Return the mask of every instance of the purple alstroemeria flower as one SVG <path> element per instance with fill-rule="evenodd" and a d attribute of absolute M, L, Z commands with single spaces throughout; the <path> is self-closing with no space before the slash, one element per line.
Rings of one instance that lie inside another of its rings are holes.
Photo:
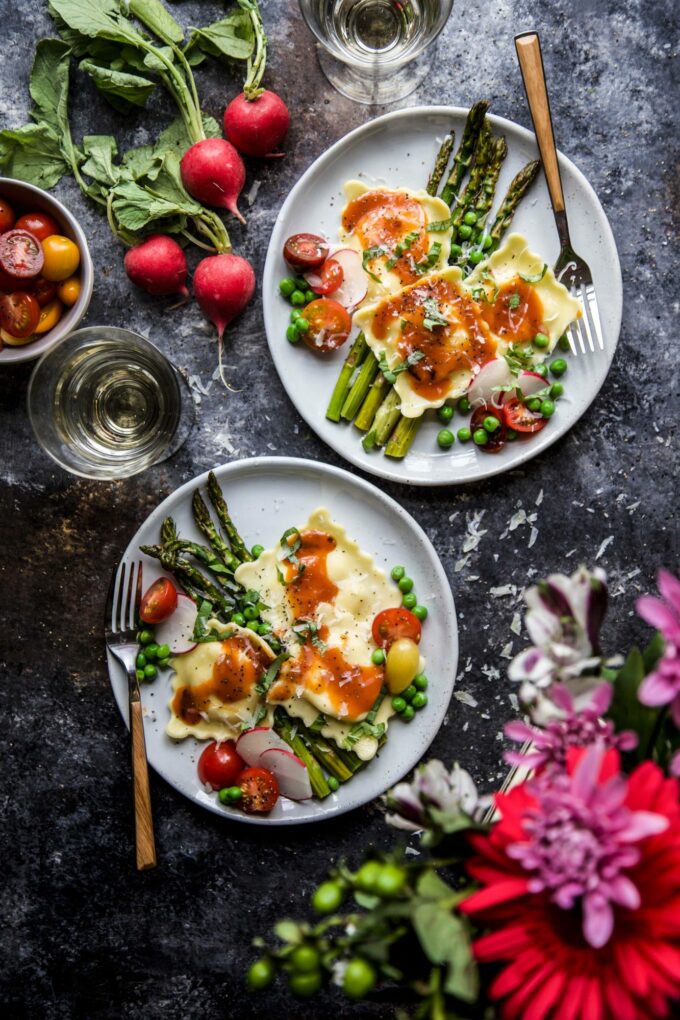
<path fill-rule="evenodd" d="M 642 683 L 639 692 L 639 702 L 651 707 L 670 705 L 670 712 L 676 726 L 680 729 L 680 581 L 665 569 L 658 572 L 658 586 L 661 598 L 647 595 L 637 600 L 637 611 L 644 620 L 659 630 L 665 641 L 664 651 L 654 671 L 647 676 Z"/>
<path fill-rule="evenodd" d="M 386 799 L 388 808 L 393 812 L 386 816 L 386 821 L 394 827 L 411 832 L 442 827 L 440 822 L 434 823 L 429 811 L 433 809 L 452 819 L 462 815 L 473 818 L 483 806 L 483 802 L 470 775 L 456 763 L 449 772 L 440 760 L 433 759 L 418 768 L 411 783 L 401 782 L 388 792 Z"/>

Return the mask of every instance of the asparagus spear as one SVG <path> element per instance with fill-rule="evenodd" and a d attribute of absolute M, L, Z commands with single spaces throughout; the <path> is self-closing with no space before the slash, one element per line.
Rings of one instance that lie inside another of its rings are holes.
<path fill-rule="evenodd" d="M 376 447 L 381 447 L 386 443 L 400 416 L 400 400 L 396 391 L 392 386 L 377 411 L 370 431 L 364 436 L 362 443 L 364 450 L 368 452 Z"/>
<path fill-rule="evenodd" d="M 489 233 L 492 239 L 491 252 L 499 246 L 501 238 L 510 225 L 517 207 L 535 179 L 540 166 L 540 161 L 536 160 L 531 162 L 519 171 L 511 183 L 496 216 L 492 227 Z"/>
<path fill-rule="evenodd" d="M 276 733 L 289 744 L 295 754 L 303 761 L 307 768 L 313 792 L 318 798 L 323 798 L 329 795 L 331 791 L 318 761 L 309 750 L 302 738 L 293 728 L 293 723 L 282 708 L 277 708 L 274 714 L 273 727 Z"/>
<path fill-rule="evenodd" d="M 455 135 L 452 130 L 445 138 L 441 145 L 431 174 L 426 187 L 427 194 L 435 197 L 444 174 L 446 171 L 455 140 Z"/>
<path fill-rule="evenodd" d="M 188 595 L 195 601 L 204 599 L 212 603 L 215 608 L 229 615 L 233 610 L 235 601 L 231 593 L 219 589 L 196 568 L 188 561 L 173 553 L 163 546 L 151 546 L 145 545 L 140 547 L 141 551 L 150 556 L 159 560 L 165 569 L 174 575 Z"/>
<path fill-rule="evenodd" d="M 505 138 L 501 137 L 494 142 L 491 156 L 486 168 L 485 176 L 472 210 L 477 218 L 475 227 L 477 242 L 484 236 L 484 225 L 494 200 L 495 192 L 502 165 L 507 153 L 507 145 Z M 465 276 L 471 271 L 470 256 L 472 245 L 463 251 L 462 255 L 458 258 L 457 263 L 463 269 Z"/>
<path fill-rule="evenodd" d="M 408 451 L 423 421 L 423 415 L 419 417 L 413 418 L 408 418 L 401 416 L 394 431 L 391 436 L 385 450 L 385 455 L 395 459 L 402 459 Z"/>
<path fill-rule="evenodd" d="M 360 331 L 346 358 L 333 391 L 325 416 L 330 420 L 336 422 L 340 421 L 341 413 L 350 385 L 352 377 L 356 368 L 362 361 L 368 349 L 364 334 Z"/>
<path fill-rule="evenodd" d="M 252 561 L 253 557 L 239 533 L 229 514 L 228 507 L 214 472 L 209 472 L 207 485 L 208 493 L 220 523 L 228 539 L 234 554 L 241 562 Z"/>
<path fill-rule="evenodd" d="M 303 726 L 298 726 L 298 732 L 310 752 L 328 772 L 341 782 L 345 782 L 350 779 L 356 770 L 349 767 L 335 751 L 328 741 L 312 734 Z"/>
<path fill-rule="evenodd" d="M 359 429 L 363 431 L 368 431 L 373 423 L 377 410 L 389 390 L 391 385 L 380 371 L 375 378 L 357 416 L 354 421 L 354 425 Z"/>
<path fill-rule="evenodd" d="M 453 231 L 452 240 L 455 240 L 457 230 L 462 224 L 465 214 L 471 207 L 476 198 L 486 174 L 487 166 L 493 157 L 494 151 L 494 144 L 489 126 L 485 121 L 481 128 L 473 165 L 471 169 L 468 181 L 460 197 L 452 218 Z"/>
<path fill-rule="evenodd" d="M 356 379 L 349 392 L 342 407 L 342 417 L 350 422 L 354 418 L 365 399 L 372 382 L 378 372 L 378 361 L 372 351 L 369 350 L 364 360 Z"/>
<path fill-rule="evenodd" d="M 236 570 L 241 563 L 218 533 L 207 507 L 199 491 L 196 489 L 192 501 L 192 510 L 197 526 L 205 536 L 217 554 L 231 570 Z"/>
<path fill-rule="evenodd" d="M 489 101 L 483 100 L 476 103 L 469 111 L 459 147 L 455 155 L 452 170 L 441 193 L 441 197 L 450 207 L 457 198 L 461 183 L 474 156 L 480 133 L 489 105 Z"/>

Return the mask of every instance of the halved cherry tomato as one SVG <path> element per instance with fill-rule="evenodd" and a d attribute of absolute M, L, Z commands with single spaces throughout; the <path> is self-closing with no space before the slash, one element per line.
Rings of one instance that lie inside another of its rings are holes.
<path fill-rule="evenodd" d="M 10 204 L 3 199 L 0 199 L 0 233 L 10 230 L 15 225 L 15 214 Z"/>
<path fill-rule="evenodd" d="M 40 307 L 34 296 L 28 293 L 19 291 L 8 295 L 4 295 L 0 300 L 0 326 L 13 337 L 23 339 L 32 335 L 35 331 L 40 319 Z"/>
<path fill-rule="evenodd" d="M 0 268 L 0 293 L 11 293 L 17 290 L 17 281 L 16 277 L 11 276 Z M 31 287 L 31 281 L 26 281 L 25 287 Z"/>
<path fill-rule="evenodd" d="M 516 398 L 512 398 L 503 408 L 503 412 L 507 426 L 512 429 L 520 433 L 534 433 L 540 431 L 547 423 L 547 419 L 543 417 L 540 413 L 530 410 L 526 405 Z"/>
<path fill-rule="evenodd" d="M 31 233 L 41 241 L 45 240 L 49 236 L 55 234 L 59 234 L 60 228 L 58 224 L 52 217 L 45 213 L 39 212 L 33 212 L 22 215 L 16 222 L 16 228 L 25 230 Z"/>
<path fill-rule="evenodd" d="M 271 772 L 261 768 L 246 768 L 239 776 L 236 783 L 240 788 L 243 795 L 240 803 L 244 811 L 248 813 L 267 813 L 273 809 L 279 797 L 279 789 L 277 780 Z"/>
<path fill-rule="evenodd" d="M 372 627 L 372 633 L 375 643 L 383 649 L 388 648 L 397 640 L 406 639 L 419 643 L 421 638 L 421 623 L 415 615 L 405 608 L 399 607 L 381 611 L 374 619 Z"/>
<path fill-rule="evenodd" d="M 484 420 L 488 417 L 495 417 L 500 423 L 498 428 L 493 432 L 487 432 L 487 443 L 476 448 L 488 453 L 498 453 L 506 443 L 507 426 L 502 412 L 493 403 L 485 403 L 475 409 L 470 420 L 470 428 L 473 434 L 477 429 L 483 429 Z"/>
<path fill-rule="evenodd" d="M 36 334 L 44 334 L 53 328 L 58 322 L 61 317 L 63 310 L 63 305 L 57 298 L 41 308 L 39 322 L 35 329 Z"/>
<path fill-rule="evenodd" d="M 36 276 L 42 271 L 45 260 L 41 243 L 35 236 L 24 230 L 10 230 L 0 236 L 0 267 L 4 272 L 17 279 L 30 279 Z"/>
<path fill-rule="evenodd" d="M 325 240 L 320 236 L 307 233 L 299 233 L 288 238 L 284 245 L 283 254 L 284 258 L 290 267 L 296 270 L 304 271 L 320 267 L 328 257 L 329 247 Z"/>
<path fill-rule="evenodd" d="M 59 284 L 58 293 L 59 299 L 66 305 L 70 307 L 76 303 L 80 295 L 81 287 L 79 276 L 73 276 Z"/>
<path fill-rule="evenodd" d="M 342 285 L 344 278 L 344 272 L 342 266 L 334 258 L 329 258 L 323 264 L 318 274 L 309 274 L 307 278 L 310 286 L 312 290 L 321 295 L 328 295 L 333 293 Z"/>
<path fill-rule="evenodd" d="M 319 298 L 309 303 L 302 311 L 302 315 L 309 324 L 309 329 L 303 335 L 304 343 L 313 350 L 323 353 L 327 353 L 336 350 L 344 344 L 348 337 L 351 330 L 351 318 L 346 309 L 335 300 L 327 298 Z"/>
<path fill-rule="evenodd" d="M 209 786 L 216 790 L 235 785 L 245 766 L 245 762 L 241 758 L 236 751 L 234 740 L 221 741 L 209 743 L 202 752 L 198 762 L 198 774 L 200 782 Z"/>
<path fill-rule="evenodd" d="M 155 624 L 167 619 L 174 611 L 177 605 L 177 591 L 170 580 L 166 578 L 158 578 L 149 588 L 141 599 L 139 615 L 143 622 Z"/>
<path fill-rule="evenodd" d="M 47 280 L 58 282 L 66 279 L 72 275 L 78 267 L 80 262 L 80 252 L 76 244 L 67 237 L 58 234 L 54 234 L 47 237 L 42 243 L 42 248 L 44 255 L 44 263 L 43 274 Z"/>
<path fill-rule="evenodd" d="M 29 335 L 28 337 L 22 338 L 15 337 L 0 327 L 0 350 L 2 350 L 3 345 L 18 347 L 26 345 L 34 341 L 36 338 L 34 334 Z"/>
<path fill-rule="evenodd" d="M 40 276 L 30 283 L 30 291 L 36 299 L 41 307 L 43 307 L 53 301 L 57 294 L 57 287 L 56 283 L 46 280 L 44 277 Z"/>

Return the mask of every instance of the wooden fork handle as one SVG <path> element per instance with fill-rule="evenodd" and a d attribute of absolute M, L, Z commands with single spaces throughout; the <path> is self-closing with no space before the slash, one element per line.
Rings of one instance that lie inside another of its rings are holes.
<path fill-rule="evenodd" d="M 132 755 L 132 765 L 134 798 L 136 849 L 137 870 L 146 870 L 156 866 L 156 855 L 149 782 L 148 765 L 146 753 L 141 701 L 130 699 L 130 724 Z"/>
<path fill-rule="evenodd" d="M 539 37 L 534 31 L 515 36 L 515 43 L 526 94 L 553 208 L 556 214 L 564 211 L 565 205 L 556 150 L 544 69 Z"/>

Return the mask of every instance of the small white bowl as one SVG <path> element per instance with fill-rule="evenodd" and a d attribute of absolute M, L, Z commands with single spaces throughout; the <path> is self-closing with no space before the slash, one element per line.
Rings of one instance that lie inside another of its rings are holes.
<path fill-rule="evenodd" d="M 30 343 L 15 347 L 6 344 L 0 354 L 0 365 L 20 363 L 35 359 L 45 353 L 52 345 L 75 329 L 85 315 L 91 299 L 94 279 L 93 265 L 85 236 L 78 222 L 65 206 L 50 194 L 35 186 L 13 179 L 0 177 L 0 198 L 6 199 L 20 214 L 38 210 L 49 214 L 58 222 L 64 236 L 68 237 L 76 243 L 80 252 L 80 266 L 81 290 L 77 301 L 71 308 L 67 309 L 53 329 Z"/>

